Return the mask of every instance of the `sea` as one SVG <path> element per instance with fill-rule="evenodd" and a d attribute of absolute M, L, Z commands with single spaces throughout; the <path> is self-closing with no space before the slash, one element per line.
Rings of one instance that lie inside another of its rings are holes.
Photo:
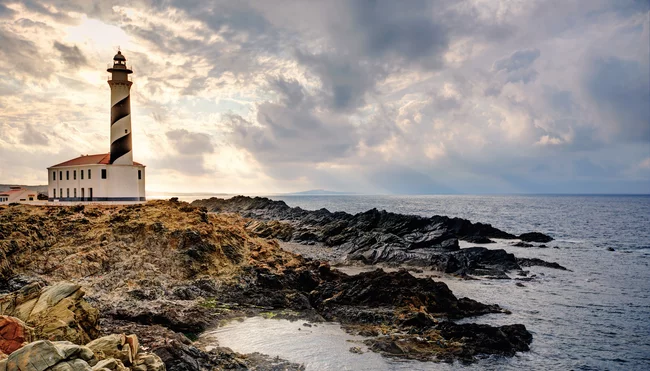
<path fill-rule="evenodd" d="M 470 365 L 387 359 L 363 348 L 362 339 L 345 333 L 335 322 L 309 327 L 301 323 L 261 318 L 249 318 L 209 331 L 205 336 L 238 352 L 259 352 L 304 364 L 307 370 L 533 370 L 650 370 L 650 195 L 468 195 L 394 196 L 337 195 L 333 196 L 267 196 L 309 210 L 325 208 L 331 211 L 362 212 L 373 208 L 399 213 L 425 216 L 442 215 L 486 223 L 513 234 L 536 231 L 551 235 L 555 239 L 545 248 L 525 248 L 512 246 L 513 241 L 498 240 L 495 244 L 482 245 L 492 249 L 502 248 L 520 257 L 538 258 L 559 263 L 570 270 L 564 271 L 540 267 L 525 268 L 536 278 L 525 282 L 514 280 L 462 280 L 451 277 L 440 277 L 458 297 L 467 297 L 486 303 L 495 303 L 511 311 L 510 315 L 494 314 L 466 319 L 462 321 L 497 325 L 523 323 L 534 336 L 530 351 L 517 353 L 514 357 L 485 357 Z M 356 354 L 349 351 L 352 346 L 359 346 L 364 354 Z M 461 241 L 461 247 L 473 246 Z"/>

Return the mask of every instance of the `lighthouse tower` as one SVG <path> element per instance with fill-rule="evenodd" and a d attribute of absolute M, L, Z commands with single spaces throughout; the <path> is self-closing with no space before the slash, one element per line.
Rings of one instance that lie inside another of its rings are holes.
<path fill-rule="evenodd" d="M 132 84 L 129 76 L 134 72 L 126 63 L 126 58 L 119 50 L 106 70 L 111 74 L 108 80 L 111 92 L 110 129 L 110 152 L 90 155 L 85 155 L 48 167 L 48 199 L 52 202 L 68 203 L 93 202 L 129 203 L 146 201 L 145 182 L 145 165 L 133 161 L 130 98 L 130 91 Z"/>
<path fill-rule="evenodd" d="M 133 165 L 131 125 L 130 94 L 131 82 L 129 76 L 133 71 L 126 63 L 126 59 L 119 50 L 114 57 L 112 66 L 106 70 L 112 75 L 108 81 L 111 91 L 111 116 L 110 120 L 111 124 L 110 133 L 110 164 L 125 165 Z"/>

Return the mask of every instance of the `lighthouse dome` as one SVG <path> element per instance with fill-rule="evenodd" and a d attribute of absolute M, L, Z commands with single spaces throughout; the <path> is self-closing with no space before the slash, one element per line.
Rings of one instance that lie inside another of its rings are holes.
<path fill-rule="evenodd" d="M 118 51 L 116 55 L 114 56 L 113 60 L 116 61 L 126 61 L 126 58 L 122 55 L 121 51 Z"/>

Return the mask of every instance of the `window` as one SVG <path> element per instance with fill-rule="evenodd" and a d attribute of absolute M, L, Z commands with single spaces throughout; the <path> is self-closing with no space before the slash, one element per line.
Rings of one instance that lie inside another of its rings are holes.
<path fill-rule="evenodd" d="M 66 191 L 67 196 L 65 197 L 69 198 L 70 196 L 69 188 L 67 188 Z"/>
<path fill-rule="evenodd" d="M 80 179 L 82 179 L 83 181 L 84 177 L 84 170 L 82 170 L 84 169 L 80 170 Z"/>
<path fill-rule="evenodd" d="M 34 200 L 33 196 L 30 196 L 29 199 L 29 201 L 34 201 Z"/>
<path fill-rule="evenodd" d="M 91 169 L 88 169 L 88 179 L 91 179 Z"/>
<path fill-rule="evenodd" d="M 77 171 L 75 170 L 73 170 L 73 180 L 76 180 L 77 178 Z"/>
<path fill-rule="evenodd" d="M 142 178 L 142 174 L 141 170 L 138 170 L 138 179 L 141 180 Z"/>
<path fill-rule="evenodd" d="M 62 171 L 59 171 L 59 180 L 63 180 L 62 173 Z"/>
<path fill-rule="evenodd" d="M 54 171 L 53 174 L 53 180 L 56 180 L 56 171 Z"/>
<path fill-rule="evenodd" d="M 107 177 L 106 169 L 102 169 L 101 172 L 101 177 L 102 179 L 106 179 Z"/>
<path fill-rule="evenodd" d="M 92 201 L 93 195 L 93 190 L 92 188 L 88 188 L 89 192 L 89 201 Z"/>
<path fill-rule="evenodd" d="M 81 188 L 81 200 L 84 201 L 85 193 L 85 189 L 83 188 Z"/>
<path fill-rule="evenodd" d="M 56 189 L 53 189 L 53 198 L 56 198 Z"/>
<path fill-rule="evenodd" d="M 66 170 L 66 180 L 69 180 L 69 170 Z"/>
<path fill-rule="evenodd" d="M 73 189 L 74 193 L 74 198 L 78 197 L 77 196 L 77 189 L 75 188 Z"/>
<path fill-rule="evenodd" d="M 60 198 L 64 197 L 63 196 L 63 191 L 61 187 L 60 189 Z"/>

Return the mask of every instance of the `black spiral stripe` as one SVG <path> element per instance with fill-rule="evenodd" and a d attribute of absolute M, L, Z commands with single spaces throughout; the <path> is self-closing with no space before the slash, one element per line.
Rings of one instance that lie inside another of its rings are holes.
<path fill-rule="evenodd" d="M 130 95 L 128 95 L 111 107 L 111 125 L 112 125 L 121 119 L 129 115 L 130 113 Z"/>
<path fill-rule="evenodd" d="M 131 132 L 114 141 L 111 145 L 110 150 L 110 164 L 113 164 L 115 160 L 131 151 L 132 149 L 132 141 Z"/>

